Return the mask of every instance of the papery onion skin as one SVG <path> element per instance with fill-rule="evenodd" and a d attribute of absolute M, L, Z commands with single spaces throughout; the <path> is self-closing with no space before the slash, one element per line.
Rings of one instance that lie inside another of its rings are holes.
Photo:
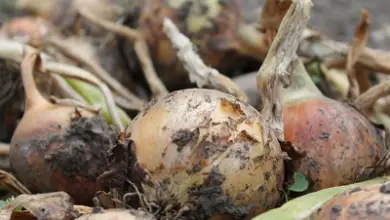
<path fill-rule="evenodd" d="M 44 105 L 33 106 L 24 113 L 23 117 L 15 131 L 11 142 L 10 157 L 11 167 L 14 172 L 16 177 L 24 183 L 33 193 L 46 192 L 65 191 L 74 199 L 77 204 L 92 205 L 92 199 L 96 192 L 103 189 L 97 181 L 98 176 L 102 173 L 107 165 L 106 158 L 106 152 L 114 142 L 115 138 L 114 129 L 109 127 L 101 117 L 86 111 L 79 111 L 79 116 L 75 115 L 75 108 L 66 106 Z"/>
<path fill-rule="evenodd" d="M 362 168 L 373 165 L 384 153 L 383 141 L 376 129 L 367 118 L 350 105 L 324 97 L 309 97 L 295 100 L 285 104 L 283 113 L 284 119 L 285 139 L 291 142 L 307 152 L 307 156 L 299 161 L 293 161 L 294 166 L 297 171 L 301 172 L 309 179 L 311 192 L 330 187 L 354 183 Z"/>
<path fill-rule="evenodd" d="M 317 220 L 337 219 L 338 220 L 354 220 L 363 219 L 367 220 L 390 219 L 390 181 L 382 184 L 375 184 L 363 187 L 356 187 L 336 196 L 324 204 L 314 213 L 310 219 Z"/>
<path fill-rule="evenodd" d="M 281 148 L 275 135 L 271 132 L 259 113 L 252 107 L 239 101 L 233 96 L 215 90 L 201 89 L 187 89 L 174 92 L 159 100 L 137 116 L 128 130 L 134 143 L 138 164 L 151 175 L 153 181 L 157 182 L 161 188 L 157 189 L 168 195 L 166 201 L 157 201 L 164 204 L 175 202 L 182 206 L 190 204 L 193 209 L 192 215 L 202 219 L 249 219 L 255 215 L 274 207 L 280 202 L 281 196 L 280 190 L 284 179 L 284 168 Z M 154 196 L 153 189 L 148 196 Z"/>

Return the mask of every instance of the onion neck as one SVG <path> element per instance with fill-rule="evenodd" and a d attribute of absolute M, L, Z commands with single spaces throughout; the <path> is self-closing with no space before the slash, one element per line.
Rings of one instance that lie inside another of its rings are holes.
<path fill-rule="evenodd" d="M 296 64 L 290 79 L 291 79 L 291 84 L 286 88 L 282 89 L 283 104 L 286 104 L 300 99 L 312 97 L 324 97 L 324 96 L 314 83 L 308 74 L 305 67 L 302 62 L 301 60 L 297 59 L 297 64 Z"/>
<path fill-rule="evenodd" d="M 27 110 L 33 107 L 34 106 L 39 106 L 47 104 L 51 104 L 44 98 L 43 98 L 36 85 L 33 74 L 37 61 L 38 57 L 38 53 L 34 52 L 30 53 L 27 53 L 25 56 L 23 61 L 21 65 L 21 74 L 24 88 L 25 92 L 25 110 Z"/>

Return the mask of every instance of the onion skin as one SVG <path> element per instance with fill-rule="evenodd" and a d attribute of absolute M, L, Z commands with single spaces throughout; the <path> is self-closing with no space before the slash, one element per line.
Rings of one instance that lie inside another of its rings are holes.
<path fill-rule="evenodd" d="M 367 220 L 390 219 L 390 181 L 382 184 L 375 184 L 364 187 L 356 187 L 336 196 L 332 199 L 326 202 L 318 211 L 314 213 L 310 219 L 317 220 L 325 220 L 329 219 L 336 220 L 354 220 L 363 219 Z"/>
<path fill-rule="evenodd" d="M 205 89 L 187 89 L 174 92 L 159 100 L 137 116 L 128 130 L 134 143 L 135 151 L 139 166 L 148 172 L 154 181 L 160 186 L 159 190 L 168 195 L 166 201 L 156 201 L 165 205 L 172 203 L 182 206 L 189 205 L 193 208 L 190 215 L 202 219 L 247 219 L 276 206 L 280 200 L 281 196 L 279 189 L 284 179 L 284 170 L 282 152 L 279 143 L 273 133 L 269 137 L 264 137 L 265 127 L 260 114 L 252 107 L 239 101 L 235 97 L 218 91 Z M 153 192 L 144 191 L 149 196 L 156 196 Z M 271 141 L 267 144 L 264 142 L 267 138 Z"/>
<path fill-rule="evenodd" d="M 365 116 L 352 107 L 340 102 L 324 97 L 309 97 L 297 99 L 293 101 L 285 103 L 283 112 L 284 118 L 285 139 L 290 141 L 294 144 L 307 152 L 307 156 L 299 161 L 293 161 L 295 169 L 305 175 L 308 179 L 310 183 L 310 191 L 316 191 L 325 188 L 353 183 L 356 179 L 362 168 L 372 165 L 384 154 L 384 148 L 382 140 L 375 128 Z"/>
<path fill-rule="evenodd" d="M 11 168 L 14 172 L 16 177 L 24 183 L 28 189 L 34 193 L 62 191 L 66 192 L 74 199 L 77 204 L 92 205 L 92 199 L 96 192 L 103 189 L 97 181 L 98 176 L 102 173 L 106 165 L 105 152 L 109 149 L 110 144 L 114 141 L 109 139 L 109 135 L 102 132 L 110 133 L 110 130 L 101 117 L 95 118 L 94 121 L 98 121 L 102 124 L 88 127 L 86 126 L 74 126 L 79 129 L 80 135 L 75 134 L 66 136 L 70 129 L 71 114 L 74 114 L 75 109 L 70 107 L 60 107 L 52 105 L 53 106 L 40 106 L 34 107 L 26 111 L 15 132 L 11 142 L 10 156 Z M 96 115 L 82 110 L 82 118 L 75 119 L 74 125 Z M 89 135 L 102 141 L 101 146 L 87 142 L 91 140 L 85 137 Z M 102 135 L 100 139 L 96 136 Z M 94 130 L 99 128 L 103 130 Z"/>
<path fill-rule="evenodd" d="M 97 182 L 97 178 L 101 175 L 108 164 L 106 160 L 106 153 L 113 144 L 116 137 L 114 128 L 108 126 L 106 122 L 99 116 L 85 110 L 77 110 L 72 106 L 54 105 L 43 98 L 36 86 L 33 76 L 34 69 L 39 60 L 37 52 L 27 52 L 21 66 L 22 77 L 25 90 L 25 112 L 15 131 L 11 141 L 10 154 L 10 165 L 16 177 L 23 182 L 32 193 L 40 193 L 60 191 L 65 191 L 79 204 L 91 205 L 93 197 L 96 191 L 103 189 L 101 185 Z"/>

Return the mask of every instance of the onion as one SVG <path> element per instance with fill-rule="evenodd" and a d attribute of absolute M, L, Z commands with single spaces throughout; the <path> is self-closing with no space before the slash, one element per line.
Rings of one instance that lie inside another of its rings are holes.
<path fill-rule="evenodd" d="M 307 74 L 304 66 L 300 62 L 299 66 L 292 76 L 292 83 L 290 87 L 284 90 L 284 111 L 283 109 L 284 121 L 285 139 L 293 143 L 307 152 L 306 156 L 302 159 L 293 162 L 295 169 L 305 175 L 308 179 L 310 183 L 310 189 L 314 191 L 330 187 L 352 183 L 355 181 L 362 168 L 372 165 L 384 154 L 384 147 L 381 136 L 377 133 L 376 129 L 366 117 L 350 105 L 333 100 L 322 95 L 311 80 Z"/>
<path fill-rule="evenodd" d="M 36 65 L 37 53 L 28 53 L 22 63 L 22 77 L 26 95 L 26 104 L 24 114 L 15 131 L 11 141 L 10 158 L 11 167 L 16 175 L 33 193 L 44 192 L 64 191 L 71 195 L 78 204 L 91 204 L 95 192 L 103 188 L 96 180 L 106 165 L 106 152 L 115 139 L 115 133 L 113 128 L 109 127 L 101 117 L 89 111 L 68 106 L 54 105 L 42 97 L 34 83 L 33 74 L 34 65 Z"/>
<path fill-rule="evenodd" d="M 174 92 L 156 102 L 137 116 L 128 130 L 130 137 L 134 144 L 135 155 L 140 168 L 150 174 L 153 181 L 157 186 L 154 190 L 145 190 L 146 197 L 152 197 L 152 201 L 164 206 L 173 205 L 192 207 L 189 216 L 195 216 L 201 219 L 207 219 L 211 217 L 227 219 L 234 217 L 238 219 L 243 219 L 274 207 L 280 202 L 281 195 L 279 191 L 284 179 L 284 168 L 281 148 L 275 135 L 272 131 L 269 137 L 264 136 L 268 128 L 267 124 L 253 107 L 238 100 L 231 95 L 214 90 L 202 89 L 187 89 Z"/>
<path fill-rule="evenodd" d="M 357 187 L 348 190 L 341 194 L 336 196 L 322 205 L 318 211 L 314 213 L 310 219 L 316 220 L 333 219 L 343 220 L 366 219 L 390 219 L 390 211 L 389 207 L 390 201 L 390 182 L 386 182 L 382 184 L 375 184 L 363 187 Z"/>

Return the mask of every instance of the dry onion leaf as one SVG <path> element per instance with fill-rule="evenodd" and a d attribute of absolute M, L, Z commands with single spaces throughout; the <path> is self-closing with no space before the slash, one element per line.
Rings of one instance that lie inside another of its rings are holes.
<path fill-rule="evenodd" d="M 177 56 L 184 64 L 185 69 L 189 72 L 190 82 L 196 82 L 197 86 L 201 88 L 205 87 L 209 87 L 231 94 L 235 96 L 243 102 L 247 102 L 248 98 L 246 94 L 229 78 L 225 76 L 220 73 L 216 69 L 206 66 L 202 60 L 199 56 L 194 50 L 194 46 L 191 42 L 190 39 L 180 32 L 176 25 L 168 18 L 165 18 L 163 30 L 170 40 L 173 46 L 173 47 L 177 49 Z"/>
<path fill-rule="evenodd" d="M 1 212 L 11 211 L 17 207 L 22 206 L 37 218 L 39 219 L 52 220 L 69 220 L 74 219 L 77 215 L 73 207 L 73 200 L 69 195 L 64 192 L 53 192 L 55 193 L 50 193 L 31 195 L 22 194 L 17 197 L 8 204 L 1 209 Z"/>
<path fill-rule="evenodd" d="M 31 192 L 21 183 L 13 176 L 9 173 L 5 171 L 1 170 L 0 171 L 0 188 L 6 189 L 15 194 L 31 194 Z"/>
<path fill-rule="evenodd" d="M 278 29 L 280 25 L 292 2 L 291 0 L 266 0 L 259 19 L 259 28 L 263 33 L 264 31 L 266 36 L 265 39 L 268 46 L 271 46 L 273 40 L 276 35 Z"/>
<path fill-rule="evenodd" d="M 356 77 L 355 65 L 359 57 L 367 43 L 369 32 L 370 23 L 368 14 L 367 10 L 363 9 L 361 11 L 363 16 L 360 22 L 357 26 L 355 30 L 354 38 L 350 49 L 348 53 L 347 60 L 346 69 L 348 76 L 350 86 L 348 93 L 348 97 L 355 99 L 359 94 L 359 86 Z"/>
<path fill-rule="evenodd" d="M 145 212 L 132 210 L 118 209 L 107 209 L 109 210 L 105 210 L 100 213 L 92 213 L 84 215 L 76 219 L 77 220 L 108 220 L 106 219 L 113 220 L 124 220 L 122 219 L 131 220 L 157 220 L 152 215 Z"/>

